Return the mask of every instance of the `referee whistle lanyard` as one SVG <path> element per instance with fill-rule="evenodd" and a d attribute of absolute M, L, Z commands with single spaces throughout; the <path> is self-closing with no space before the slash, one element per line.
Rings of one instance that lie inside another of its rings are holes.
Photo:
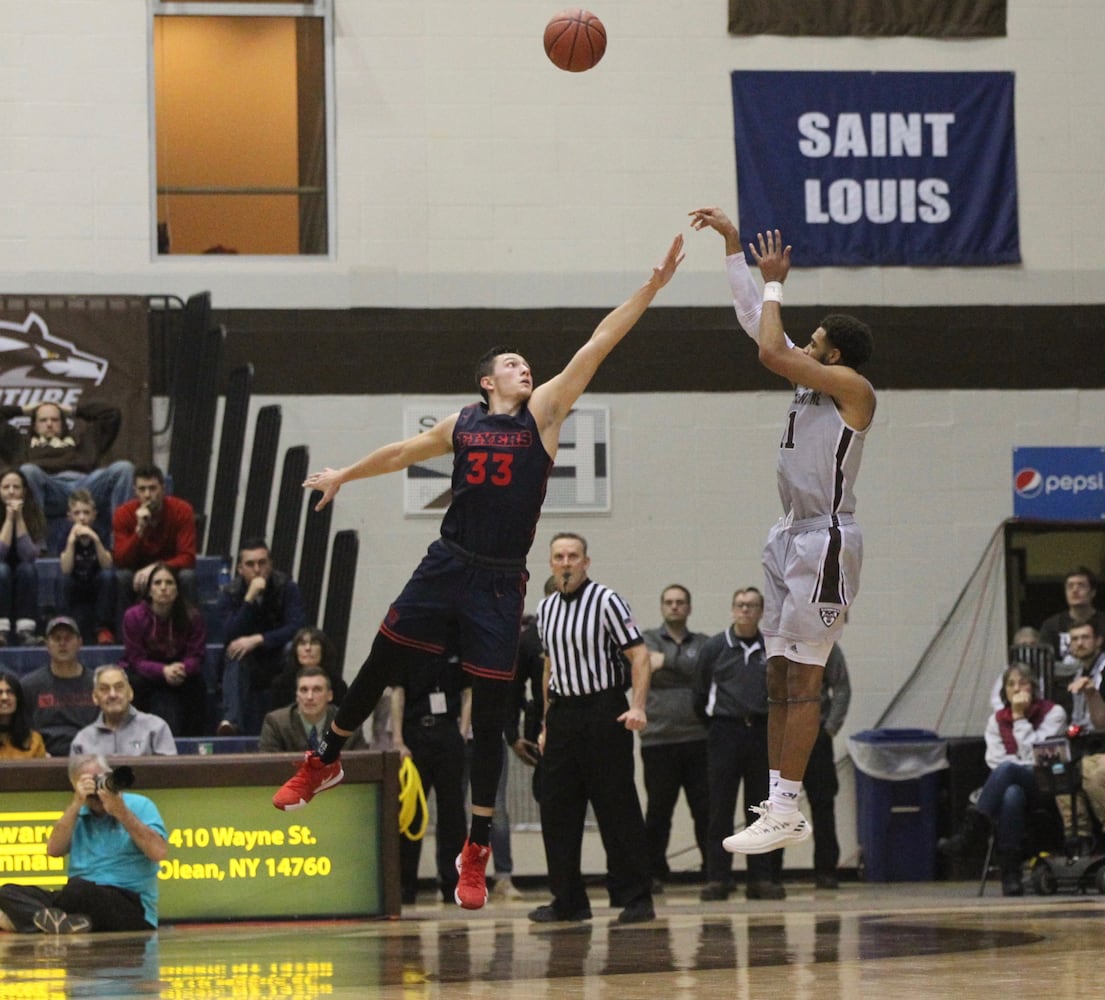
<path fill-rule="evenodd" d="M 426 797 L 419 773 L 411 757 L 405 757 L 402 762 L 399 771 L 399 832 L 413 842 L 423 839 L 428 823 L 428 813 Z M 411 829 L 420 817 L 421 824 L 417 830 Z"/>

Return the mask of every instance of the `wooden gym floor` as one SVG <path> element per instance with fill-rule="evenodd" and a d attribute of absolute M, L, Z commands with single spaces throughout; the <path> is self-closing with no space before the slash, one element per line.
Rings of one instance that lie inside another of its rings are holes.
<path fill-rule="evenodd" d="M 839 891 L 826 892 L 790 882 L 786 901 L 746 903 L 739 893 L 726 903 L 700 904 L 696 887 L 673 887 L 657 900 L 657 921 L 621 927 L 593 891 L 594 920 L 584 924 L 532 925 L 525 914 L 547 896 L 534 890 L 523 902 L 495 903 L 473 913 L 429 902 L 406 909 L 401 920 L 167 926 L 155 935 L 86 935 L 64 938 L 0 933 L 0 1000 L 159 997 L 168 1000 L 311 998 L 406 1000 L 483 997 L 499 1000 L 701 1000 L 705 997 L 857 1000 L 905 996 L 967 1000 L 1015 995 L 1074 997 L 1097 995 L 1102 983 L 1101 943 L 1105 936 L 1105 896 L 1073 894 L 1003 899 L 993 883 L 980 900 L 975 883 L 845 884 Z"/>

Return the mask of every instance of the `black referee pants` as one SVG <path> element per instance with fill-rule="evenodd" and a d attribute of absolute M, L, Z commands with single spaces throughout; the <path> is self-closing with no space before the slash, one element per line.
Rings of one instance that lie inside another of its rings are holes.
<path fill-rule="evenodd" d="M 582 841 L 588 801 L 593 808 L 606 855 L 608 892 L 611 905 L 620 908 L 652 897 L 644 823 L 634 780 L 633 735 L 616 719 L 628 708 L 624 691 L 612 689 L 594 695 L 557 699 L 549 705 L 542 768 L 541 820 L 553 905 L 558 915 L 564 918 L 590 907 L 581 872 Z"/>
<path fill-rule="evenodd" d="M 748 809 L 768 798 L 770 785 L 767 734 L 767 720 L 765 715 L 750 722 L 732 717 L 713 717 L 708 724 L 707 741 L 710 811 L 707 862 L 707 881 L 729 884 L 732 880 L 732 855 L 722 847 L 722 841 L 734 832 L 734 818 L 738 793 L 743 782 L 746 823 L 750 825 L 759 817 Z M 746 856 L 748 880 L 773 882 L 781 880 L 783 849 L 764 854 Z"/>
<path fill-rule="evenodd" d="M 822 725 L 808 761 L 803 782 L 810 808 L 810 818 L 813 825 L 814 851 L 813 861 L 815 875 L 834 874 L 838 865 L 840 853 L 836 830 L 834 801 L 839 789 L 832 739 Z"/>

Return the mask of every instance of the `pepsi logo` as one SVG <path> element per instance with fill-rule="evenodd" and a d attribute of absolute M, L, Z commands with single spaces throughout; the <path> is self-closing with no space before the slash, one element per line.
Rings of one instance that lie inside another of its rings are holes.
<path fill-rule="evenodd" d="M 1044 485 L 1044 478 L 1038 470 L 1031 468 L 1024 468 L 1016 472 L 1014 476 L 1014 488 L 1017 495 L 1026 499 L 1034 499 L 1042 493 Z"/>

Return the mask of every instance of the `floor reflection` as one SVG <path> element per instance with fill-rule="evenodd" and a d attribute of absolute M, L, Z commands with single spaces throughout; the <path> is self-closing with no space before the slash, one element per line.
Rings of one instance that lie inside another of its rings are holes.
<path fill-rule="evenodd" d="M 618 976 L 619 996 L 669 1000 L 716 987 L 740 997 L 781 982 L 801 996 L 842 996 L 920 981 L 927 995 L 974 996 L 949 986 L 944 995 L 934 986 L 941 978 L 952 983 L 969 971 L 983 983 L 989 964 L 1005 969 L 1015 948 L 1018 966 L 1037 954 L 1054 964 L 1062 949 L 1097 948 L 1103 904 L 1001 908 L 965 901 L 931 912 L 822 912 L 819 904 L 767 913 L 757 909 L 696 906 L 689 898 L 684 905 L 666 905 L 657 922 L 622 927 L 611 916 L 573 925 L 532 925 L 525 918 L 525 906 L 492 914 L 462 914 L 444 909 L 403 921 L 271 923 L 166 927 L 155 935 L 92 935 L 63 938 L 0 934 L 0 999 L 156 996 L 169 1000 L 212 1000 L 227 997 L 353 998 L 374 995 L 419 1000 L 448 985 L 451 997 L 495 993 L 496 999 L 590 996 L 589 987 Z"/>

